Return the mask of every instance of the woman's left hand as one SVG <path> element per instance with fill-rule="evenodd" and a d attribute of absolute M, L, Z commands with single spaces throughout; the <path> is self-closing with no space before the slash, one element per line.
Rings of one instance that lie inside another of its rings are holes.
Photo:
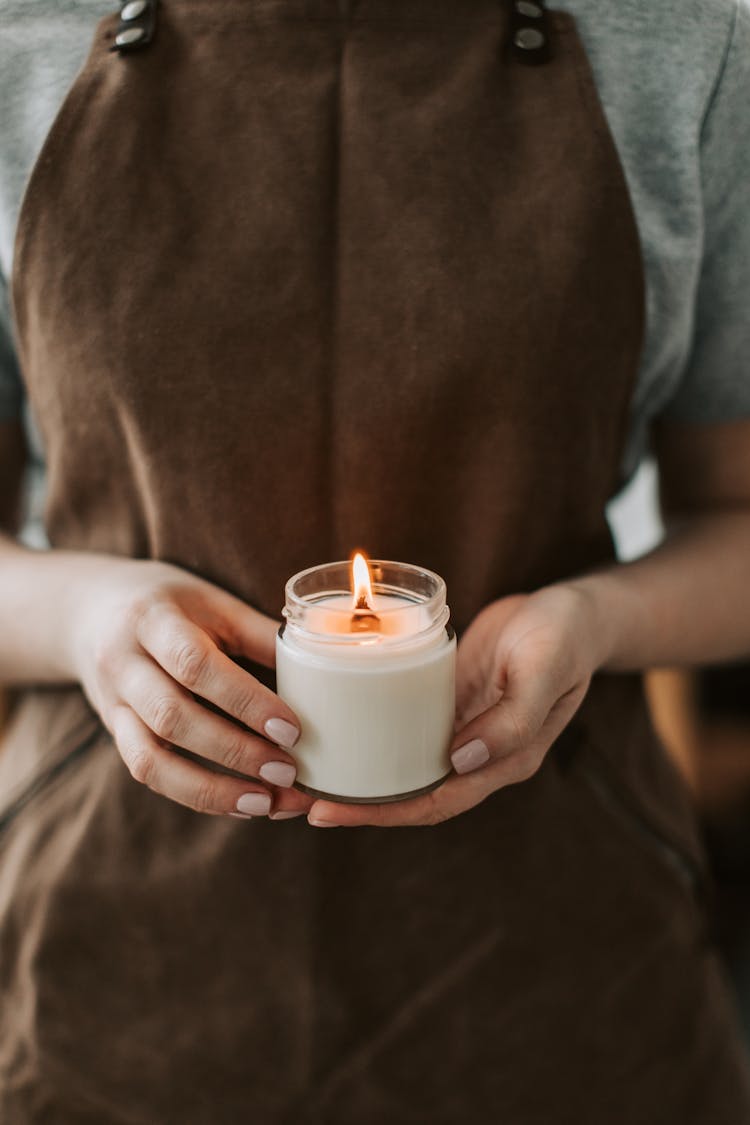
<path fill-rule="evenodd" d="M 603 663 L 602 631 L 593 597 L 584 589 L 571 585 L 548 586 L 533 594 L 504 598 L 484 608 L 465 631 L 458 646 L 456 724 L 451 756 L 455 772 L 442 785 L 427 794 L 397 802 L 374 804 L 345 804 L 317 799 L 309 811 L 308 821 L 319 826 L 411 826 L 435 824 L 473 808 L 498 788 L 528 779 L 537 771 L 550 747 L 569 722 L 585 696 L 593 673 Z"/>

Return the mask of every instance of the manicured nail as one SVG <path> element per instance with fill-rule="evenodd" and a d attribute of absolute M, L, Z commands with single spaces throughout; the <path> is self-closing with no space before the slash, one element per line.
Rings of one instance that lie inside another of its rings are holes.
<path fill-rule="evenodd" d="M 242 795 L 237 801 L 236 806 L 238 812 L 253 815 L 267 815 L 271 806 L 271 799 L 270 795 L 255 792 Z"/>
<path fill-rule="evenodd" d="M 243 819 L 253 819 L 253 817 L 249 814 L 237 812 L 229 813 L 228 815 L 236 818 Z"/>
<path fill-rule="evenodd" d="M 487 762 L 490 756 L 488 748 L 482 740 L 474 739 L 454 751 L 451 755 L 451 760 L 457 773 L 467 773 L 473 771 Z"/>
<path fill-rule="evenodd" d="M 259 773 L 262 778 L 272 784 L 282 787 L 288 787 L 292 785 L 296 776 L 296 769 L 294 765 L 277 761 L 271 761 L 263 764 L 260 768 Z"/>
<path fill-rule="evenodd" d="M 314 826 L 321 827 L 334 827 L 339 826 L 334 822 L 328 821 L 316 818 L 310 817 L 308 819 L 308 823 Z"/>
<path fill-rule="evenodd" d="M 267 736 L 274 742 L 285 749 L 291 749 L 299 738 L 300 731 L 296 726 L 285 720 L 278 718 L 271 718 L 265 723 L 264 730 Z"/>
<path fill-rule="evenodd" d="M 287 819 L 304 815 L 305 811 L 304 809 L 300 810 L 283 810 L 270 815 L 270 820 L 278 820 Z"/>

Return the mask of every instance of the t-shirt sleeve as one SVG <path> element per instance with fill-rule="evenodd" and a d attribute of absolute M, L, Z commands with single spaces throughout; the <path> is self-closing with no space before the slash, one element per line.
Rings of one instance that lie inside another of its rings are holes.
<path fill-rule="evenodd" d="M 23 387 L 16 355 L 13 343 L 7 285 L 4 277 L 0 273 L 0 421 L 7 421 L 21 416 L 24 399 Z"/>
<path fill-rule="evenodd" d="M 697 280 L 693 338 L 689 358 L 680 381 L 662 416 L 673 421 L 712 423 L 750 417 L 750 0 L 738 0 L 735 20 L 719 78 L 703 123 L 700 140 L 700 158 L 704 219 L 704 244 L 700 274 Z"/>

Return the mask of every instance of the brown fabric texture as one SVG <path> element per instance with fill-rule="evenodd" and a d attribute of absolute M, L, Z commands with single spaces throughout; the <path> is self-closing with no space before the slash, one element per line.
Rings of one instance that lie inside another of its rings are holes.
<path fill-rule="evenodd" d="M 628 191 L 573 21 L 555 12 L 552 61 L 526 68 L 507 51 L 508 4 L 484 0 L 175 0 L 161 4 L 157 37 L 145 51 L 124 58 L 109 52 L 117 16 L 99 22 L 89 58 L 51 130 L 27 190 L 18 229 L 12 294 L 21 362 L 49 462 L 48 525 L 53 545 L 175 561 L 278 617 L 286 578 L 299 569 L 365 548 L 371 555 L 421 563 L 444 575 L 458 635 L 485 603 L 611 559 L 604 505 L 615 490 L 627 412 L 643 336 L 643 272 Z M 316 831 L 303 822 L 203 818 L 135 784 L 77 689 L 25 693 L 2 756 L 4 795 L 63 763 L 2 822 L 0 841 L 0 1118 L 13 1124 L 362 1125 L 504 1121 L 517 1125 L 735 1125 L 750 1118 L 750 1095 L 742 1046 L 708 931 L 705 862 L 686 794 L 648 722 L 639 676 L 598 676 L 578 715 L 532 780 L 496 793 L 471 812 L 434 828 Z"/>

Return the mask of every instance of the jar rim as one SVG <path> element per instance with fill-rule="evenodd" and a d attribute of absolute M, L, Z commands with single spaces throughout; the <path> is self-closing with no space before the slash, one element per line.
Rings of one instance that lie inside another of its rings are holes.
<path fill-rule="evenodd" d="M 311 566 L 292 576 L 285 585 L 285 606 L 282 612 L 287 623 L 297 631 L 322 639 L 327 636 L 340 642 L 375 643 L 386 641 L 391 644 L 402 642 L 444 626 L 449 615 L 446 605 L 446 583 L 440 575 L 425 567 L 393 560 L 368 559 L 373 593 L 399 597 L 403 603 L 390 607 L 377 607 L 377 617 L 387 627 L 371 631 L 369 635 L 354 633 L 347 634 L 342 630 L 325 630 L 309 629 L 309 614 L 331 597 L 346 595 L 353 598 L 351 583 L 352 559 Z M 386 624 L 411 613 L 422 620 L 421 626 L 405 636 L 388 635 L 391 631 Z M 353 600 L 351 605 L 325 606 L 325 613 L 334 621 L 352 618 Z"/>

